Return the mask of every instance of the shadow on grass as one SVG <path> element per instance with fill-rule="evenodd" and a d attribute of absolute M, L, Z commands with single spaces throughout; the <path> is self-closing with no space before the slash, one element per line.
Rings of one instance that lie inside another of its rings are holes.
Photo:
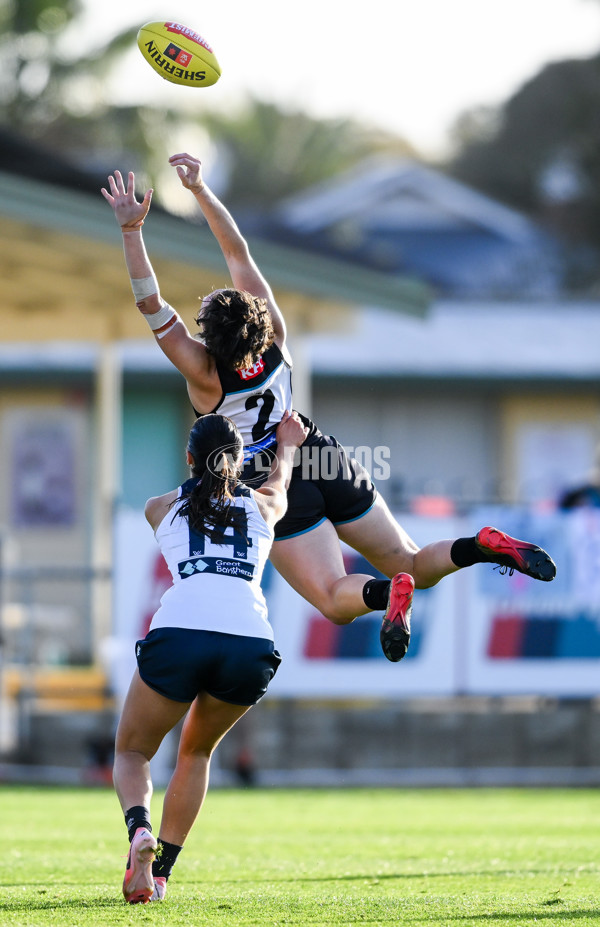
<path fill-rule="evenodd" d="M 8 900 L 0 902 L 0 912 L 15 913 L 37 911 L 59 912 L 74 909 L 80 910 L 84 909 L 115 908 L 125 909 L 127 905 L 122 898 L 109 898 L 83 899 L 79 898 L 57 899 L 33 898 L 29 895 L 27 899 L 19 900 Z"/>
<path fill-rule="evenodd" d="M 509 912 L 500 910 L 483 914 L 472 913 L 456 915 L 444 912 L 444 924 L 454 923 L 459 924 L 464 921 L 473 922 L 505 924 L 513 923 L 518 924 L 529 923 L 532 919 L 539 923 L 568 918 L 570 922 L 598 917 L 599 906 L 587 908 L 565 910 L 558 906 L 541 910 L 543 902 L 538 906 L 534 905 L 524 910 Z M 37 901 L 28 900 L 0 903 L 0 912 L 5 911 L 15 915 L 37 911 L 57 912 L 75 910 L 81 911 L 87 909 L 114 909 L 125 910 L 128 906 L 120 899 L 99 898 L 94 900 L 68 899 L 61 901 Z M 403 912 L 403 921 L 408 924 L 416 920 L 421 924 L 430 920 L 432 924 L 439 925 L 440 910 L 427 912 L 422 909 L 413 916 L 408 912 Z M 217 910 L 233 910 L 234 906 L 226 904 L 218 904 Z M 397 912 L 390 915 L 389 920 L 397 924 Z M 289 908 L 286 904 L 281 910 L 289 913 Z M 381 912 L 377 921 L 381 923 Z"/>
<path fill-rule="evenodd" d="M 298 874 L 285 878 L 259 878 L 253 877 L 233 879 L 216 878 L 209 884 L 216 885 L 221 884 L 266 883 L 335 882 L 407 880 L 476 877 L 509 877 L 535 875 L 550 876 L 557 874 L 554 867 L 550 869 L 521 869 L 501 870 L 497 869 L 452 871 L 385 873 L 368 873 L 321 876 L 315 876 Z M 595 866 L 582 870 L 580 866 L 569 868 L 560 868 L 560 872 L 566 874 L 572 872 L 584 872 L 595 873 L 599 868 Z"/>
<path fill-rule="evenodd" d="M 569 918 L 569 922 L 575 920 L 597 918 L 600 912 L 600 908 L 596 905 L 592 908 L 574 909 L 565 910 L 560 908 L 537 910 L 537 905 L 534 913 L 533 906 L 524 911 L 488 913 L 482 914 L 468 914 L 460 915 L 444 914 L 445 921 L 459 923 L 463 921 L 473 922 L 478 921 L 483 923 L 492 922 L 511 923 L 509 922 L 525 923 L 533 919 L 538 922 Z M 404 918 L 407 922 L 413 919 L 409 916 Z M 423 919 L 420 914 L 419 920 Z"/>
<path fill-rule="evenodd" d="M 461 914 L 444 913 L 444 924 L 459 924 L 463 922 L 488 924 L 520 924 L 532 922 L 547 923 L 568 918 L 569 923 L 579 920 L 589 920 L 600 915 L 600 906 L 572 909 L 565 906 L 561 899 L 552 899 L 535 903 L 517 911 L 507 911 L 499 908 L 495 911 L 477 914 L 472 912 Z M 5 912 L 14 916 L 30 913 L 35 911 L 59 914 L 66 911 L 105 910 L 126 911 L 129 907 L 121 898 L 104 896 L 91 899 L 74 898 L 60 899 L 31 898 L 0 902 L 0 913 Z M 403 910 L 402 921 L 407 924 L 417 920 L 420 924 L 430 922 L 437 927 L 439 923 L 440 910 L 438 906 L 428 911 L 419 905 L 419 911 L 413 915 L 409 910 Z M 215 906 L 217 910 L 234 910 L 235 904 L 220 903 Z M 343 876 L 340 880 L 366 879 L 362 876 Z M 397 911 L 389 916 L 390 922 L 397 923 Z M 281 907 L 282 912 L 289 913 L 289 905 L 285 904 Z M 174 907 L 173 912 L 181 905 L 181 898 Z M 382 912 L 378 912 L 378 922 L 382 922 Z M 398 876 L 387 876 L 383 878 L 395 878 Z M 383 920 L 387 922 L 388 918 L 383 915 Z M 409 878 L 403 874 L 402 878 Z"/>

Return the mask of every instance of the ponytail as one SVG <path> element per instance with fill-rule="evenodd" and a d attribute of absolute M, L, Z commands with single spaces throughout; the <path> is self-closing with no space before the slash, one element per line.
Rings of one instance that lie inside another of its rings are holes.
<path fill-rule="evenodd" d="M 239 513 L 232 504 L 239 477 L 238 463 L 243 446 L 241 435 L 232 420 L 223 415 L 209 414 L 199 418 L 191 430 L 187 448 L 193 459 L 192 474 L 198 481 L 189 494 L 181 502 L 176 514 L 186 518 L 192 530 L 208 535 L 216 543 L 227 527 L 238 528 Z"/>

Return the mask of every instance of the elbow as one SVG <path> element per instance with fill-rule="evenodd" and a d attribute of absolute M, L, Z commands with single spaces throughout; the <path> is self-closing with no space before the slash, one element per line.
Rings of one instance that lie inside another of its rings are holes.
<path fill-rule="evenodd" d="M 141 313 L 145 315 L 156 313 L 161 307 L 161 300 L 158 294 L 152 294 L 152 295 L 143 299 L 136 301 L 136 306 Z"/>
<path fill-rule="evenodd" d="M 284 495 L 280 504 L 276 506 L 275 515 L 275 523 L 279 522 L 285 514 L 287 510 L 287 499 Z"/>
<path fill-rule="evenodd" d="M 246 268 L 250 260 L 250 253 L 248 244 L 241 234 L 236 239 L 229 242 L 223 248 L 223 252 L 226 262 L 230 268 L 238 268 L 236 267 Z"/>

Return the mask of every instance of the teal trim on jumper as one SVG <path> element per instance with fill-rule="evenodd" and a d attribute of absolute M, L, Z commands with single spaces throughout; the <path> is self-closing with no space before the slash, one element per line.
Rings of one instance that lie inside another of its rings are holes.
<path fill-rule="evenodd" d="M 308 528 L 290 535 L 282 537 L 275 538 L 275 542 L 279 541 L 286 540 L 297 537 L 310 532 L 317 528 L 320 525 L 328 519 L 324 516 L 316 523 Z"/>
<path fill-rule="evenodd" d="M 377 495 L 371 504 L 364 512 L 357 516 L 353 518 L 342 521 L 331 522 L 335 526 L 348 524 L 358 520 L 365 516 L 371 510 L 375 504 Z"/>

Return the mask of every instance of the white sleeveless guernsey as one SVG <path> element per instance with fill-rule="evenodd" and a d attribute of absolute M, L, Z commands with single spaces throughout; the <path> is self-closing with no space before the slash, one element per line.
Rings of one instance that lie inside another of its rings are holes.
<path fill-rule="evenodd" d="M 272 545 L 273 531 L 262 517 L 253 494 L 247 487 L 239 484 L 234 494 L 236 508 L 245 513 L 246 531 L 235 531 L 230 527 L 224 532 L 222 544 L 217 544 L 206 535 L 191 530 L 186 519 L 177 514 L 178 502 L 168 512 L 155 531 L 155 536 L 173 578 L 173 585 L 163 593 L 160 606 L 151 622 L 150 629 L 169 627 L 212 631 L 273 640 L 273 631 L 268 619 L 266 604 L 261 586 L 262 573 Z M 179 500 L 192 482 L 188 481 L 178 492 Z"/>

